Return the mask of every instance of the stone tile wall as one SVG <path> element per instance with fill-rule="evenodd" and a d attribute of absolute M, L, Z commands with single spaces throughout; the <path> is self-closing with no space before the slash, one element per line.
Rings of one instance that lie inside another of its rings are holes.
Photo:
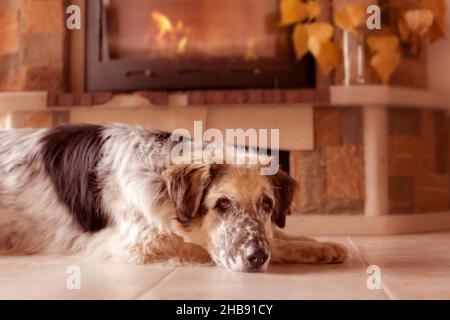
<path fill-rule="evenodd" d="M 311 151 L 305 151 L 291 152 L 290 170 L 292 175 L 298 183 L 298 188 L 295 197 L 295 213 L 300 214 L 363 214 L 364 204 L 364 172 L 362 126 L 362 117 L 361 108 L 317 107 L 314 110 L 314 127 L 315 149 Z"/>
<path fill-rule="evenodd" d="M 389 179 L 390 213 L 416 213 L 449 211 L 449 142 L 450 124 L 445 111 L 430 111 L 392 108 L 389 112 Z"/>
<path fill-rule="evenodd" d="M 64 68 L 66 56 L 65 39 L 66 33 L 64 25 L 64 13 L 63 0 L 1 0 L 0 5 L 0 91 L 14 91 L 51 90 L 60 91 L 64 89 Z"/>

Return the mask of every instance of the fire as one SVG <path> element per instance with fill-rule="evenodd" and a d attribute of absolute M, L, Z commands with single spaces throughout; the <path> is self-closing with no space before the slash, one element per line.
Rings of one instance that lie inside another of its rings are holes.
<path fill-rule="evenodd" d="M 177 48 L 177 54 L 184 54 L 186 51 L 188 44 L 189 41 L 188 37 L 184 36 L 178 43 Z"/>
<path fill-rule="evenodd" d="M 155 22 L 158 26 L 159 27 L 159 31 L 158 38 L 163 38 L 166 34 L 171 32 L 173 31 L 173 27 L 171 22 L 169 18 L 158 11 L 153 11 L 152 13 L 152 17 Z"/>
<path fill-rule="evenodd" d="M 213 46 L 230 50 L 229 45 L 234 49 L 235 44 L 232 39 L 223 39 L 211 45 L 202 43 L 198 37 L 202 35 L 202 31 L 194 33 L 198 38 L 192 37 L 191 27 L 186 25 L 185 21 L 175 19 L 159 11 L 149 11 L 150 26 L 145 40 L 148 41 L 152 56 L 166 58 L 175 59 L 195 54 L 206 55 L 211 51 L 215 54 L 218 49 Z M 259 49 L 258 44 L 258 40 L 253 37 L 249 37 L 242 44 L 239 40 L 238 46 L 244 60 L 248 62 L 253 62 L 259 59 L 258 53 Z"/>
<path fill-rule="evenodd" d="M 158 49 L 169 53 L 170 56 L 177 55 L 182 55 L 186 53 L 188 47 L 189 41 L 189 37 L 188 35 L 190 31 L 189 28 L 185 27 L 183 21 L 179 21 L 174 25 L 169 17 L 165 15 L 158 11 L 151 11 L 151 18 L 158 29 L 158 32 L 156 37 Z"/>

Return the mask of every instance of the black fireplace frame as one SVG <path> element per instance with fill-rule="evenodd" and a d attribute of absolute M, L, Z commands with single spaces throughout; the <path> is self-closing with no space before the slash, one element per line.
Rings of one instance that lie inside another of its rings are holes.
<path fill-rule="evenodd" d="M 86 73 L 86 91 L 119 91 L 124 92 L 142 90 L 177 90 L 200 89 L 285 88 L 313 88 L 315 84 L 315 65 L 313 60 L 309 55 L 299 62 L 295 61 L 294 49 L 292 49 L 292 62 L 284 62 L 279 60 L 269 59 L 250 63 L 246 62 L 231 62 L 227 59 L 215 59 L 210 62 L 178 62 L 170 61 L 132 58 L 112 59 L 109 54 L 106 13 L 102 0 L 91 0 L 87 2 Z"/>

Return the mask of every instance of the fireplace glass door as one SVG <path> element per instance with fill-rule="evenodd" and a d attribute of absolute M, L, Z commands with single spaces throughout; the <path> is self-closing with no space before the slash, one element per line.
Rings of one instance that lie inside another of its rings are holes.
<path fill-rule="evenodd" d="M 303 62 L 296 62 L 290 38 L 292 30 L 279 27 L 278 0 L 102 0 L 88 1 L 88 83 L 94 89 L 119 89 L 123 90 L 148 89 L 183 89 L 238 88 L 305 87 L 314 85 L 314 67 L 309 57 Z"/>

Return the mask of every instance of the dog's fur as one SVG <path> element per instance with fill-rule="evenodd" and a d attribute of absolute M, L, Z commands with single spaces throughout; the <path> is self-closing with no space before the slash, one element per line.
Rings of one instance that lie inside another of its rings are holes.
<path fill-rule="evenodd" d="M 308 238 L 287 237 L 281 232 L 292 201 L 295 183 L 288 175 L 280 171 L 274 176 L 261 176 L 258 165 L 232 165 L 203 163 L 174 165 L 169 156 L 175 144 L 167 133 L 124 125 L 113 124 L 104 126 L 88 125 L 68 125 L 38 130 L 24 129 L 0 131 L 0 253 L 5 254 L 78 254 L 134 263 L 148 263 L 168 260 L 189 263 L 215 263 L 237 271 L 263 271 L 269 262 L 294 263 L 333 263 L 343 261 L 347 255 L 346 249 L 338 244 L 317 242 Z"/>

